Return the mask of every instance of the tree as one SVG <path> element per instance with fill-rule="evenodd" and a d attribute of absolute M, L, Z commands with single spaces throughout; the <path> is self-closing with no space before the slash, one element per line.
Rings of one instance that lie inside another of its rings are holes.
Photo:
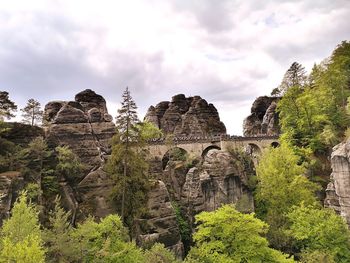
<path fill-rule="evenodd" d="M 48 256 L 49 262 L 72 262 L 75 257 L 75 253 L 74 246 L 72 238 L 73 229 L 69 222 L 70 212 L 66 212 L 60 205 L 60 198 L 56 197 L 54 210 L 49 213 L 49 228 L 45 230 L 43 237 L 44 240 L 48 249 Z"/>
<path fill-rule="evenodd" d="M 144 125 L 139 123 L 136 111 L 137 107 L 130 94 L 128 87 L 124 92 L 122 105 L 118 112 L 118 116 L 116 117 L 117 133 L 114 137 L 112 144 L 112 154 L 107 163 L 106 168 L 107 172 L 111 175 L 115 183 L 112 196 L 116 203 L 123 221 L 127 226 L 132 227 L 134 218 L 141 215 L 145 211 L 147 199 L 147 194 L 150 187 L 150 183 L 148 177 L 148 165 L 146 161 L 146 152 L 139 149 L 144 145 L 144 137 L 148 137 L 149 132 L 145 132 Z"/>
<path fill-rule="evenodd" d="M 155 243 L 150 249 L 145 251 L 145 256 L 144 254 L 145 261 L 143 262 L 148 263 L 179 263 L 179 261 L 175 258 L 174 254 L 167 249 L 165 248 L 163 244 Z"/>
<path fill-rule="evenodd" d="M 121 210 L 121 214 L 122 220 L 124 220 L 125 198 L 126 179 L 128 172 L 128 162 L 130 146 L 131 142 L 135 141 L 135 125 L 139 122 L 136 111 L 137 107 L 131 96 L 128 86 L 122 96 L 123 100 L 121 103 L 121 107 L 118 111 L 118 114 L 116 118 L 116 123 L 120 138 L 124 149 L 123 168 L 123 180 L 122 193 Z"/>
<path fill-rule="evenodd" d="M 286 214 L 291 210 L 293 206 L 301 204 L 303 202 L 308 205 L 316 203 L 315 193 L 320 187 L 307 179 L 305 175 L 306 170 L 305 166 L 299 164 L 299 157 L 294 153 L 292 149 L 283 143 L 280 147 L 274 148 L 270 148 L 268 151 L 264 152 L 256 169 L 257 173 L 258 183 L 256 195 L 257 203 L 257 210 L 259 217 L 270 225 L 268 236 L 269 240 L 273 247 L 288 250 L 290 247 L 290 241 L 283 231 L 287 224 Z"/>
<path fill-rule="evenodd" d="M 9 93 L 5 91 L 0 91 L 0 121 L 1 121 L 5 118 L 10 119 L 10 118 L 15 116 L 12 112 L 16 111 L 17 109 L 17 107 L 14 102 L 12 102 L 9 98 Z"/>
<path fill-rule="evenodd" d="M 329 261 L 340 262 L 350 262 L 350 232 L 346 223 L 343 219 L 332 210 L 302 204 L 293 208 L 287 216 L 291 224 L 286 233 L 297 240 L 296 245 L 297 249 L 302 252 L 302 258 L 310 258 L 321 257 L 328 258 Z"/>
<path fill-rule="evenodd" d="M 55 148 L 55 149 L 57 153 L 58 165 L 57 163 L 56 169 L 59 174 L 59 177 L 63 178 L 70 179 L 70 180 L 75 179 L 80 176 L 84 167 L 81 163 L 78 156 L 67 146 L 59 146 Z"/>
<path fill-rule="evenodd" d="M 37 186 L 38 191 L 37 196 L 38 196 L 38 200 L 39 206 L 43 204 L 42 194 L 43 194 L 42 180 L 44 175 L 47 171 L 47 166 L 46 168 L 45 163 L 52 153 L 49 149 L 43 137 L 37 137 L 29 143 L 28 148 L 24 149 L 24 158 L 26 162 L 25 168 L 25 172 Z"/>
<path fill-rule="evenodd" d="M 78 225 L 72 236 L 74 241 L 76 252 L 76 257 L 75 262 L 114 262 L 119 263 L 130 262 L 141 263 L 145 261 L 141 249 L 137 248 L 135 244 L 131 242 L 129 242 L 127 230 L 123 225 L 120 217 L 116 215 L 109 215 L 98 223 L 94 222 L 93 218 L 89 218 L 83 223 Z"/>
<path fill-rule="evenodd" d="M 266 234 L 268 228 L 267 224 L 260 220 L 255 218 L 253 214 L 245 214 L 239 213 L 232 205 L 225 205 L 215 211 L 211 212 L 202 212 L 196 216 L 197 229 L 193 237 L 196 245 L 191 249 L 185 262 L 228 262 L 226 263 L 245 262 L 295 262 L 291 259 L 287 259 L 287 256 L 276 250 L 269 248 L 268 241 L 262 236 Z"/>
<path fill-rule="evenodd" d="M 44 262 L 45 258 L 45 251 L 42 240 L 40 226 L 38 218 L 38 213 L 35 207 L 30 203 L 29 203 L 25 192 L 23 192 L 13 206 L 11 218 L 5 221 L 1 230 L 1 241 L 0 246 L 1 250 L 0 255 L 0 262 L 15 262 L 38 263 Z"/>
<path fill-rule="evenodd" d="M 26 123 L 28 123 L 32 125 L 30 126 L 34 126 L 38 121 L 41 122 L 43 114 L 43 111 L 41 110 L 41 106 L 40 102 L 34 99 L 29 99 L 26 106 L 22 109 L 20 110 L 24 113 L 22 115 L 24 119 L 22 120 Z"/>
<path fill-rule="evenodd" d="M 293 87 L 303 88 L 307 82 L 307 75 L 304 67 L 300 64 L 296 62 L 293 62 L 289 69 L 286 72 L 281 83 L 278 88 L 274 89 L 271 95 L 280 96 L 284 95 L 288 90 L 289 89 Z"/>
<path fill-rule="evenodd" d="M 106 164 L 106 171 L 110 174 L 114 181 L 114 185 L 112 194 L 112 198 L 116 203 L 117 208 L 122 216 L 122 220 L 128 227 L 132 228 L 134 218 L 142 215 L 145 211 L 147 200 L 147 195 L 150 188 L 150 182 L 148 176 L 148 164 L 145 160 L 144 152 L 136 150 L 136 144 L 134 148 L 129 147 L 126 149 L 125 144 L 121 142 L 118 133 L 114 138 L 112 144 L 112 153 Z M 127 174 L 125 174 L 125 170 L 127 170 Z M 125 169 L 125 164 L 127 165 Z"/>

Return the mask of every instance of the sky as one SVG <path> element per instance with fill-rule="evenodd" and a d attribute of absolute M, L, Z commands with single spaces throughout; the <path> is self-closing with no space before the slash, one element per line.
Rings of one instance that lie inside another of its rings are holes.
<path fill-rule="evenodd" d="M 173 95 L 182 93 L 188 96 L 198 95 L 215 105 L 230 134 L 241 135 L 243 119 L 250 114 L 250 107 L 258 96 L 267 95 L 280 83 L 284 73 L 294 61 L 301 63 L 309 71 L 314 63 L 318 63 L 330 55 L 333 49 L 343 40 L 350 40 L 350 0 L 161 0 L 0 0 L 0 90 L 7 90 L 12 98 L 21 109 L 29 98 L 36 98 L 43 105 L 52 100 L 73 100 L 75 94 L 85 89 L 91 89 L 105 97 L 110 115 L 116 115 L 123 90 L 128 86 L 139 110 L 141 120 L 150 105 L 155 105 L 161 101 L 170 100 Z"/>

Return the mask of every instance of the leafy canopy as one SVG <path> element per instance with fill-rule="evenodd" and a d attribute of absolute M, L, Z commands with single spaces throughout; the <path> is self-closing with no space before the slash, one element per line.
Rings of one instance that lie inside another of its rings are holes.
<path fill-rule="evenodd" d="M 262 262 L 295 262 L 291 259 L 287 259 L 287 256 L 276 250 L 270 248 L 267 239 L 262 236 L 266 234 L 268 228 L 267 224 L 260 220 L 255 218 L 253 214 L 243 214 L 239 212 L 231 205 L 225 205 L 213 212 L 203 212 L 196 216 L 197 229 L 193 237 L 195 244 L 188 255 L 187 262 L 231 262 Z"/>

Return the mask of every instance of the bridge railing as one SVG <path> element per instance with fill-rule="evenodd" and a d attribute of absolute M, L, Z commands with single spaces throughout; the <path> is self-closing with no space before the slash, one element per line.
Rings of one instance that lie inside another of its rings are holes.
<path fill-rule="evenodd" d="M 266 140 L 278 140 L 279 136 L 278 135 L 270 136 L 246 136 L 226 135 L 216 135 L 212 136 L 184 136 L 174 137 L 172 141 L 176 144 L 181 143 L 189 143 L 210 142 L 231 141 L 248 141 L 253 140 L 257 141 Z M 157 138 L 149 140 L 148 139 L 148 144 L 165 144 L 167 138 L 163 137 L 161 138 Z"/>

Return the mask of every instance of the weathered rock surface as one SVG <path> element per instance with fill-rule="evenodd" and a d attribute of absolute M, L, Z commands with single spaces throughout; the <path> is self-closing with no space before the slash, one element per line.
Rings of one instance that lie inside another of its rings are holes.
<path fill-rule="evenodd" d="M 266 135 L 270 136 L 273 135 L 277 135 L 280 133 L 278 113 L 276 111 L 277 103 L 280 98 L 274 97 L 263 96 L 257 98 L 254 102 L 251 109 L 251 114 L 244 120 L 243 127 L 243 132 L 244 136 L 257 136 Z"/>
<path fill-rule="evenodd" d="M 11 172 L 13 171 L 9 172 L 0 173 L 0 227 L 2 223 L 2 222 L 10 216 L 10 211 L 14 202 L 16 199 L 20 190 L 23 186 L 23 178 L 19 172 Z"/>
<path fill-rule="evenodd" d="M 166 101 L 158 103 L 155 107 L 151 105 L 145 117 L 145 120 L 153 123 L 166 134 L 173 134 L 176 136 L 205 136 L 226 134 L 226 129 L 224 124 L 220 120 L 217 110 L 213 104 L 208 104 L 207 101 L 198 96 L 190 97 L 186 98 L 182 93 L 173 97 L 171 102 Z"/>
<path fill-rule="evenodd" d="M 330 177 L 330 181 L 327 187 L 326 192 L 326 198 L 324 202 L 325 206 L 333 209 L 346 219 L 347 222 L 350 226 L 350 141 L 341 143 L 334 147 L 332 152 L 331 159 L 332 172 Z"/>
<path fill-rule="evenodd" d="M 67 101 L 69 102 L 59 101 L 49 102 L 45 107 L 44 120 L 48 123 L 47 138 L 50 143 L 54 145 L 68 145 L 80 158 L 85 165 L 87 170 L 96 169 L 104 162 L 105 158 L 110 152 L 110 141 L 115 132 L 115 126 L 111 120 L 112 119 L 107 110 L 105 101 L 103 97 L 90 90 L 86 90 L 76 95 L 76 101 Z"/>
<path fill-rule="evenodd" d="M 236 165 L 232 157 L 229 153 L 221 150 L 214 149 L 209 151 L 203 162 L 202 167 L 199 168 L 195 167 L 191 168 L 186 175 L 186 180 L 183 186 L 181 197 L 181 206 L 187 210 L 186 214 L 191 217 L 189 218 L 193 223 L 195 215 L 203 211 L 212 211 L 224 204 L 233 203 L 245 210 L 252 211 L 254 210 L 253 198 L 251 193 L 247 186 L 248 182 L 248 174 L 243 169 Z"/>
<path fill-rule="evenodd" d="M 59 145 L 67 145 L 77 154 L 84 165 L 84 171 L 79 177 L 69 181 L 64 180 L 60 182 L 64 201 L 69 209 L 72 210 L 73 218 L 82 218 L 87 215 L 91 214 L 98 218 L 106 216 L 113 211 L 113 207 L 108 201 L 112 183 L 102 168 L 104 163 L 110 152 L 110 146 L 111 139 L 115 133 L 115 126 L 112 121 L 112 117 L 108 113 L 106 106 L 106 102 L 103 97 L 90 90 L 86 90 L 79 93 L 75 96 L 75 101 L 58 101 L 50 102 L 45 106 L 44 119 L 47 124 L 46 137 L 51 147 Z"/>
<path fill-rule="evenodd" d="M 176 220 L 176 216 L 170 200 L 169 194 L 165 184 L 161 181 L 155 181 L 153 187 L 149 193 L 147 206 L 148 210 L 147 216 L 144 217 L 138 220 L 137 229 L 138 235 L 137 240 L 140 245 L 146 246 L 157 242 L 161 242 L 169 249 L 173 251 L 178 258 L 183 258 L 184 249 L 181 240 L 179 228 Z"/>

